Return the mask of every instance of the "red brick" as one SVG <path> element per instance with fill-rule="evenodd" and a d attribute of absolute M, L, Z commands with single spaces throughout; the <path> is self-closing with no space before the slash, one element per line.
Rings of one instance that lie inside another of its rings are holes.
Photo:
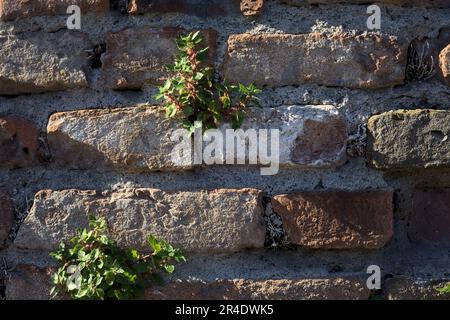
<path fill-rule="evenodd" d="M 179 35 L 189 32 L 179 28 L 165 28 L 161 29 L 146 27 L 139 28 L 131 28 L 107 35 L 107 50 L 105 56 L 105 62 L 103 67 L 107 87 L 114 89 L 141 89 L 144 83 L 155 84 L 160 84 L 167 76 L 165 65 L 173 63 L 177 50 L 175 40 Z M 202 30 L 204 41 L 204 46 L 210 47 L 209 56 L 209 64 L 214 60 L 216 50 L 217 32 L 211 29 Z"/>
<path fill-rule="evenodd" d="M 71 5 L 78 5 L 83 13 L 109 11 L 109 0 L 0 0 L 0 19 L 5 20 L 13 20 L 17 18 L 26 18 L 36 16 L 40 16 L 67 15 L 67 8 Z"/>
<path fill-rule="evenodd" d="M 34 124 L 28 121 L 21 119 L 9 117 L 0 117 L 0 166 L 4 166 L 10 168 L 16 168 L 30 166 L 38 162 L 38 131 Z"/>
<path fill-rule="evenodd" d="M 318 166 L 340 161 L 345 162 L 345 153 L 343 156 L 343 146 L 345 146 L 348 138 L 346 124 L 344 120 L 341 117 L 327 118 L 322 115 L 314 119 L 305 119 L 303 130 L 304 135 L 296 140 L 296 144 L 291 153 L 292 161 L 299 164 L 305 165 L 313 163 Z"/>
<path fill-rule="evenodd" d="M 272 203 L 274 211 L 280 215 L 283 221 L 283 225 L 291 243 L 311 248 L 334 249 L 375 249 L 383 247 L 391 238 L 393 233 L 393 192 L 386 190 L 350 192 L 344 191 L 331 191 L 301 192 L 274 196 Z"/>
<path fill-rule="evenodd" d="M 12 203 L 9 194 L 4 190 L 0 188 L 0 248 L 4 247 L 5 242 L 7 239 L 10 231 L 14 222 L 14 211 Z"/>
<path fill-rule="evenodd" d="M 220 0 L 130 0 L 128 8 L 128 12 L 131 14 L 154 13 L 180 13 L 204 17 L 209 17 L 226 16 L 226 15 L 239 13 L 239 0 L 226 0 L 228 1 Z"/>
<path fill-rule="evenodd" d="M 441 243 L 442 244 L 450 244 L 450 188 L 444 189 L 416 190 L 413 196 L 413 208 L 409 223 L 410 223 L 408 233 L 410 238 L 414 240 L 423 240 Z"/>

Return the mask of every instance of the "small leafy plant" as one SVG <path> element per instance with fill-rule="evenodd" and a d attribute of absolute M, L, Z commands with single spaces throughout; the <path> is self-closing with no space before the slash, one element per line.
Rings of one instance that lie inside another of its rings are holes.
<path fill-rule="evenodd" d="M 195 122 L 201 122 L 204 129 L 215 128 L 222 121 L 230 122 L 235 130 L 240 127 L 244 118 L 245 110 L 251 104 L 259 106 L 259 99 L 255 96 L 262 91 L 252 84 L 248 86 L 241 84 L 234 85 L 225 80 L 220 82 L 214 80 L 214 70 L 210 67 L 205 67 L 203 63 L 207 59 L 208 47 L 201 48 L 202 38 L 199 31 L 177 38 L 179 53 L 176 57 L 173 65 L 166 66 L 167 70 L 172 74 L 159 89 L 159 93 L 154 97 L 158 100 L 164 100 L 167 117 L 171 118 L 179 115 L 183 121 L 183 126 L 192 133 L 196 128 Z"/>
<path fill-rule="evenodd" d="M 142 295 L 146 287 L 152 283 L 160 282 L 160 272 L 173 273 L 175 269 L 174 262 L 181 262 L 186 260 L 179 250 L 174 248 L 166 242 L 157 240 L 154 236 L 148 236 L 148 243 L 152 250 L 150 254 L 146 255 L 139 253 L 136 249 L 124 250 L 119 248 L 115 242 L 108 237 L 106 220 L 104 218 L 96 219 L 92 215 L 89 219 L 90 230 L 82 229 L 77 230 L 77 234 L 70 241 L 70 248 L 62 242 L 57 250 L 49 255 L 62 265 L 52 276 L 53 287 L 50 295 L 55 298 L 61 291 L 67 293 L 74 299 L 102 300 L 109 299 L 128 299 L 137 298 Z"/>
<path fill-rule="evenodd" d="M 442 288 L 439 288 L 438 291 L 443 294 L 450 294 L 450 283 L 447 284 L 447 285 Z"/>

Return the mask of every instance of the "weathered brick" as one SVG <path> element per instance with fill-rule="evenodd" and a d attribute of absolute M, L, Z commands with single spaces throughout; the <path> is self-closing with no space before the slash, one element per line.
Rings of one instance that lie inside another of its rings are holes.
<path fill-rule="evenodd" d="M 385 299 L 392 300 L 450 300 L 450 294 L 446 294 L 440 293 L 437 289 L 445 286 L 450 280 L 450 279 L 444 280 L 418 280 L 407 278 L 394 278 L 386 280 L 383 288 Z"/>
<path fill-rule="evenodd" d="M 373 116 L 368 120 L 368 142 L 367 155 L 370 166 L 380 169 L 405 169 L 414 168 L 445 167 L 450 165 L 450 140 L 448 137 L 450 133 L 450 111 L 442 110 L 435 110 L 420 109 L 416 110 L 396 110 Z"/>
<path fill-rule="evenodd" d="M 239 13 L 239 0 L 229 0 L 225 1 L 221 0 L 130 0 L 128 7 L 128 12 L 131 14 L 154 13 L 180 13 L 202 17 L 210 17 L 227 16 L 227 15 Z"/>
<path fill-rule="evenodd" d="M 439 62 L 441 74 L 444 79 L 445 79 L 446 83 L 450 86 L 450 44 L 442 50 L 439 56 Z"/>
<path fill-rule="evenodd" d="M 173 63 L 174 58 L 178 51 L 175 40 L 180 35 L 188 32 L 179 28 L 162 28 L 164 29 L 145 27 L 130 28 L 114 33 L 108 33 L 106 43 L 107 50 L 104 59 L 103 71 L 107 87 L 118 90 L 131 89 L 141 89 L 145 83 L 152 84 L 160 84 L 167 76 L 165 65 Z M 208 63 L 213 63 L 216 51 L 217 32 L 212 29 L 206 29 L 201 31 L 204 39 L 204 46 L 210 47 Z"/>
<path fill-rule="evenodd" d="M 103 192 L 72 190 L 57 191 L 45 190 L 36 195 L 33 208 L 21 226 L 14 244 L 20 248 L 47 250 L 55 249 L 60 242 L 70 240 L 77 228 L 88 226 L 88 215 L 105 216 L 112 236 L 122 247 L 134 247 L 141 250 L 148 250 L 146 243 L 148 235 L 153 234 L 188 252 L 231 252 L 249 248 L 260 248 L 264 247 L 265 231 L 262 205 L 261 192 L 253 189 L 226 189 L 191 191 L 178 191 L 168 192 L 155 189 L 126 189 L 114 192 Z"/>
<path fill-rule="evenodd" d="M 193 155 L 186 155 L 183 162 L 175 164 L 172 160 L 172 151 L 179 142 L 170 139 L 173 132 L 180 128 L 179 121 L 166 119 L 163 108 L 144 106 L 140 107 L 108 110 L 89 110 L 58 113 L 51 116 L 48 126 L 48 140 L 57 166 L 77 168 L 117 168 L 128 171 L 167 170 L 185 170 L 193 167 Z M 251 108 L 242 126 L 242 130 L 253 129 L 280 129 L 280 150 L 279 164 L 283 167 L 294 166 L 301 167 L 326 168 L 339 166 L 345 162 L 347 134 L 345 121 L 332 106 L 285 106 L 277 108 Z M 249 163 L 247 154 L 243 158 L 235 152 L 234 163 Z M 225 124 L 222 128 L 223 132 L 230 127 Z"/>
<path fill-rule="evenodd" d="M 0 20 L 13 20 L 19 18 L 25 18 L 37 16 L 67 15 L 67 8 L 71 5 L 75 5 L 79 6 L 83 13 L 109 11 L 109 0 L 0 0 Z"/>
<path fill-rule="evenodd" d="M 306 247 L 328 249 L 375 249 L 383 247 L 391 239 L 393 232 L 393 192 L 386 190 L 374 190 L 357 192 L 337 191 L 327 191 L 301 192 L 289 194 L 277 195 L 272 200 L 272 206 L 275 212 L 279 214 L 283 221 L 283 226 L 291 242 Z"/>
<path fill-rule="evenodd" d="M 264 0 L 241 0 L 240 5 L 241 12 L 246 16 L 256 16 L 260 15 L 264 5 Z"/>
<path fill-rule="evenodd" d="M 294 106 L 283 106 L 275 108 L 252 108 L 241 127 L 242 130 L 267 128 L 268 129 L 276 129 L 280 130 L 279 151 L 280 156 L 279 163 L 281 167 L 330 168 L 335 167 L 343 164 L 346 159 L 346 146 L 348 135 L 345 121 L 338 113 L 335 107 L 329 105 L 307 106 Z M 239 164 L 238 160 L 234 162 Z"/>
<path fill-rule="evenodd" d="M 170 153 L 177 143 L 170 140 L 171 134 L 177 127 L 175 122 L 166 118 L 163 109 L 156 107 L 137 107 L 135 108 L 104 110 L 86 110 L 57 113 L 50 117 L 47 130 L 48 140 L 55 162 L 60 166 L 84 169 L 89 168 L 99 168 L 103 166 L 127 169 L 128 171 L 163 170 L 171 169 L 178 170 L 191 168 L 191 161 L 184 166 L 180 165 L 176 166 L 172 163 Z"/>
<path fill-rule="evenodd" d="M 60 90 L 77 87 L 86 87 L 88 83 L 83 69 L 87 64 L 88 59 L 85 52 L 90 46 L 86 36 L 80 32 L 70 31 L 61 31 L 54 33 L 30 32 L 13 35 L 0 35 L 0 95 L 15 95 L 25 93 L 36 93 Z"/>
<path fill-rule="evenodd" d="M 371 89 L 399 85 L 404 82 L 406 61 L 406 46 L 399 43 L 395 38 L 375 35 L 360 35 L 356 36 L 344 34 L 327 35 L 318 33 L 296 35 L 292 34 L 243 34 L 230 36 L 228 40 L 228 52 L 223 67 L 223 76 L 233 82 L 254 83 L 260 86 L 265 85 L 273 87 L 311 83 L 328 86 L 332 86 Z"/>
<path fill-rule="evenodd" d="M 369 299 L 370 291 L 366 288 L 364 280 L 353 277 L 339 278 L 334 278 L 261 280 L 245 280 L 241 279 L 205 281 L 182 281 L 172 282 L 162 286 L 152 286 L 146 292 L 143 299 L 150 300 L 276 300 L 365 300 Z M 50 278 L 55 269 L 49 268 L 40 268 L 29 265 L 18 265 L 8 278 L 6 284 L 6 300 L 46 300 L 50 299 L 49 293 L 52 286 Z M 57 296 L 61 299 L 67 298 L 65 296 Z"/>
<path fill-rule="evenodd" d="M 0 249 L 3 248 L 8 237 L 10 231 L 14 222 L 14 211 L 12 203 L 8 192 L 0 188 Z"/>
<path fill-rule="evenodd" d="M 161 287 L 154 287 L 147 290 L 145 299 L 152 300 L 368 300 L 370 292 L 366 287 L 364 281 L 354 278 L 319 278 L 317 279 L 306 279 L 256 280 L 248 280 L 240 279 L 232 280 L 200 281 L 184 281 L 171 283 Z"/>
<path fill-rule="evenodd" d="M 445 189 L 439 189 L 417 190 L 414 193 L 412 203 L 413 201 L 413 208 L 409 223 L 409 229 L 408 234 L 411 240 L 425 240 L 443 244 L 450 244 L 450 188 Z"/>
<path fill-rule="evenodd" d="M 450 0 L 379 0 L 375 3 L 384 4 L 390 4 L 402 6 L 414 6 L 437 7 L 450 7 Z M 338 3 L 361 4 L 373 4 L 373 1 L 363 0 L 279 0 L 283 3 L 291 5 L 299 6 L 307 4 L 329 4 Z"/>
<path fill-rule="evenodd" d="M 38 138 L 39 132 L 33 123 L 22 119 L 9 117 L 0 117 L 0 166 L 11 168 L 17 168 L 30 166 L 38 162 L 39 157 L 38 152 Z"/>

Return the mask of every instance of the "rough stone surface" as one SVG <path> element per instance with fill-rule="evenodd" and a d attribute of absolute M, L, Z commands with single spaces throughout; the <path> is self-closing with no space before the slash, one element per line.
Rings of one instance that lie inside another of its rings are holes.
<path fill-rule="evenodd" d="M 286 279 L 278 280 L 245 280 L 241 279 L 233 280 L 220 280 L 207 282 L 195 281 L 184 281 L 171 283 L 165 286 L 148 289 L 144 298 L 151 300 L 367 300 L 370 294 L 363 281 L 357 279 L 335 278 L 328 279 L 306 279 L 290 280 Z"/>
<path fill-rule="evenodd" d="M 83 69 L 87 64 L 88 59 L 84 50 L 91 49 L 85 35 L 76 31 L 60 31 L 54 33 L 30 32 L 14 35 L 0 35 L 0 95 L 16 95 L 26 93 L 36 93 L 60 90 L 78 87 L 86 87 L 88 83 Z"/>
<path fill-rule="evenodd" d="M 406 52 L 406 47 L 391 37 L 381 37 L 377 35 L 362 35 L 356 36 L 339 33 L 330 35 L 315 33 L 297 35 L 291 34 L 260 34 L 256 35 L 248 34 L 231 35 L 228 40 L 228 52 L 223 67 L 223 76 L 233 82 L 254 83 L 260 86 L 266 85 L 272 87 L 310 83 L 329 86 L 370 89 L 395 86 L 403 83 L 405 78 Z"/>
<path fill-rule="evenodd" d="M 165 65 L 173 63 L 174 58 L 178 51 L 175 40 L 179 35 L 188 33 L 188 31 L 178 28 L 161 28 L 140 27 L 138 28 L 130 28 L 117 32 L 108 34 L 106 42 L 107 51 L 104 58 L 103 68 L 106 85 L 110 88 L 119 90 L 130 89 L 141 89 L 144 84 L 160 84 L 167 76 Z M 213 62 L 215 57 L 217 33 L 212 29 L 202 30 L 203 40 L 203 45 L 210 47 L 208 64 Z"/>
<path fill-rule="evenodd" d="M 395 239 L 384 250 L 312 250 L 300 247 L 293 250 L 251 250 L 229 255 L 205 255 L 194 261 L 192 254 L 188 254 L 189 261 L 177 268 L 176 278 L 212 281 L 216 279 L 296 279 L 330 277 L 329 273 L 342 270 L 343 276 L 353 272 L 365 273 L 368 265 L 375 264 L 381 266 L 385 275 L 404 275 L 440 279 L 448 274 L 448 245 L 437 243 L 412 243 L 407 235 L 409 218 L 411 214 L 412 191 L 416 186 L 449 188 L 450 184 L 450 171 L 446 169 L 424 170 L 396 173 L 387 173 L 367 167 L 362 151 L 335 170 L 305 170 L 301 167 L 282 170 L 275 176 L 261 177 L 258 168 L 246 166 L 216 166 L 181 172 L 154 172 L 139 174 L 124 172 L 120 170 L 102 171 L 95 168 L 74 171 L 67 167 L 40 166 L 29 169 L 10 170 L 4 167 L 0 167 L 0 184 L 10 191 L 18 214 L 15 226 L 18 227 L 29 202 L 38 190 L 65 190 L 71 188 L 91 190 L 116 190 L 129 187 L 138 188 L 157 188 L 165 190 L 194 190 L 249 187 L 264 190 L 271 196 L 299 190 L 344 189 L 349 191 L 391 187 L 396 190 Z M 213 28 L 219 31 L 217 64 L 221 63 L 226 51 L 226 41 L 230 34 L 271 32 L 275 33 L 302 34 L 317 30 L 332 32 L 341 26 L 345 30 L 357 34 L 367 32 L 366 19 L 354 18 L 367 16 L 364 11 L 368 5 L 307 5 L 303 7 L 286 6 L 274 1 L 267 1 L 263 12 L 256 21 L 250 21 L 238 11 L 236 15 L 205 19 L 192 15 L 151 13 L 131 16 L 121 15 L 116 11 L 104 14 L 86 14 L 82 16 L 82 31 L 88 34 L 94 45 L 104 42 L 106 33 L 142 26 L 162 27 L 174 26 L 191 30 Z M 263 88 L 261 106 L 268 108 L 294 104 L 303 105 L 332 104 L 338 108 L 340 115 L 346 119 L 349 134 L 362 150 L 365 145 L 365 130 L 368 118 L 372 115 L 401 108 L 436 108 L 449 109 L 449 86 L 432 78 L 425 81 L 414 81 L 398 87 L 376 90 L 352 90 L 340 87 L 325 87 L 313 83 L 273 88 Z M 90 88 L 43 94 L 22 95 L 13 97 L 0 96 L 0 116 L 9 116 L 32 120 L 41 129 L 47 125 L 48 118 L 52 113 L 92 108 L 104 108 L 130 106 L 146 103 L 153 105 L 154 86 L 148 86 L 138 91 L 113 91 L 105 89 L 101 80 L 102 70 L 88 70 Z M 409 41 L 416 38 L 432 40 L 437 37 L 444 43 L 435 49 L 441 51 L 448 43 L 448 10 L 381 5 L 382 11 L 382 34 L 405 37 Z M 65 27 L 67 16 L 47 16 L 0 23 L 0 34 L 19 34 L 33 30 L 52 33 Z M 19 250 L 10 245 L 7 250 L 0 251 L 0 267 L 5 256 L 9 268 L 17 262 L 44 266 L 51 261 L 47 252 Z M 268 231 L 277 230 L 281 219 L 272 215 L 268 203 Z M 9 236 L 16 236 L 14 227 Z M 0 284 L 0 296 L 4 287 Z"/>
<path fill-rule="evenodd" d="M 240 5 L 241 12 L 246 16 L 255 16 L 260 15 L 264 5 L 264 0 L 241 0 Z"/>
<path fill-rule="evenodd" d="M 19 18 L 26 18 L 35 16 L 56 15 L 67 15 L 67 8 L 71 5 L 78 5 L 83 13 L 109 11 L 109 0 L 0 0 L 0 20 L 13 20 Z"/>
<path fill-rule="evenodd" d="M 443 244 L 445 243 L 450 244 L 450 188 L 438 189 L 418 190 L 414 193 L 413 200 L 413 208 L 409 223 L 409 229 L 408 234 L 411 239 L 418 240 L 425 240 Z"/>
<path fill-rule="evenodd" d="M 33 207 L 21 227 L 14 243 L 17 247 L 37 250 L 53 250 L 62 241 L 66 241 L 75 234 L 75 230 L 80 227 L 87 227 L 89 214 L 104 216 L 107 220 L 111 235 L 122 247 L 131 247 L 143 250 L 148 250 L 146 239 L 148 235 L 153 234 L 188 252 L 232 252 L 250 248 L 260 248 L 264 247 L 265 231 L 262 203 L 262 193 L 254 189 L 219 189 L 208 191 L 189 191 L 167 192 L 156 189 L 124 189 L 120 191 L 99 193 L 94 191 L 67 190 L 63 191 L 41 191 L 36 195 Z"/>
<path fill-rule="evenodd" d="M 384 4 L 390 4 L 404 6 L 413 6 L 436 7 L 450 7 L 450 0 L 378 0 L 377 3 Z M 282 2 L 290 5 L 294 5 L 298 6 L 308 4 L 332 4 L 337 3 L 360 4 L 373 4 L 373 1 L 363 0 L 279 0 Z"/>
<path fill-rule="evenodd" d="M 203 17 L 209 17 L 210 18 L 224 16 L 239 12 L 239 0 L 229 0 L 225 1 L 221 0 L 130 0 L 128 7 L 128 11 L 130 14 L 153 13 L 170 13 L 174 12 Z"/>
<path fill-rule="evenodd" d="M 10 231 L 14 222 L 14 209 L 8 192 L 0 188 L 0 249 L 3 248 L 8 237 Z"/>
<path fill-rule="evenodd" d="M 450 165 L 450 111 L 442 110 L 436 110 L 418 109 L 416 110 L 397 110 L 373 116 L 368 120 L 368 146 L 367 155 L 370 165 L 379 169 L 405 169 L 416 168 L 445 167 Z"/>
<path fill-rule="evenodd" d="M 333 191 L 302 192 L 275 196 L 272 200 L 273 210 L 280 215 L 283 221 L 283 226 L 286 231 L 291 243 L 312 248 L 335 249 L 355 249 L 359 248 L 370 249 L 382 248 L 391 238 L 393 234 L 393 192 L 385 190 L 355 192 Z"/>
<path fill-rule="evenodd" d="M 49 142 L 56 164 L 80 169 L 89 168 L 101 168 L 102 166 L 120 168 L 130 171 L 159 170 L 178 170 L 191 168 L 192 161 L 189 157 L 185 165 L 179 163 L 176 167 L 171 160 L 171 153 L 178 141 L 174 142 L 170 139 L 174 130 L 178 129 L 177 122 L 167 119 L 163 110 L 157 107 L 137 107 L 133 108 L 106 110 L 86 110 L 58 113 L 51 116 L 47 129 Z"/>
<path fill-rule="evenodd" d="M 347 129 L 345 120 L 339 115 L 336 108 L 329 105 L 307 106 L 281 106 L 277 108 L 267 109 L 252 108 L 247 115 L 240 129 L 245 131 L 249 129 L 276 129 L 280 130 L 279 151 L 280 156 L 279 161 L 280 166 L 285 167 L 293 167 L 326 168 L 335 167 L 341 165 L 345 162 L 346 158 Z M 244 160 L 236 156 L 236 163 Z M 249 148 L 250 150 L 252 145 L 250 142 Z"/>
<path fill-rule="evenodd" d="M 450 86 L 450 44 L 442 50 L 439 56 L 440 66 L 441 73 L 447 84 Z"/>
<path fill-rule="evenodd" d="M 277 300 L 365 300 L 369 298 L 370 292 L 366 287 L 364 281 L 356 278 L 337 278 L 298 279 L 262 280 L 242 280 L 244 279 L 205 281 L 183 281 L 171 282 L 166 285 L 148 288 L 143 299 L 152 300 L 262 300 L 266 299 Z M 40 268 L 29 265 L 19 265 L 13 271 L 6 284 L 6 300 L 46 300 L 50 299 L 49 293 L 52 286 L 50 276 L 54 270 L 50 268 Z M 64 296 L 59 296 L 59 299 L 64 299 Z"/>
<path fill-rule="evenodd" d="M 437 289 L 445 286 L 449 281 L 449 279 L 445 280 L 417 280 L 406 278 L 393 278 L 386 281 L 383 287 L 385 299 L 392 300 L 450 300 L 450 294 L 446 294 L 440 293 Z"/>
<path fill-rule="evenodd" d="M 118 168 L 130 171 L 165 170 L 185 170 L 193 167 L 193 154 L 194 146 L 191 140 L 191 155 L 187 154 L 176 163 L 172 158 L 173 149 L 179 144 L 179 140 L 172 141 L 171 137 L 175 130 L 180 129 L 179 121 L 167 120 L 162 108 L 144 106 L 132 108 L 105 110 L 87 110 L 53 114 L 48 123 L 48 139 L 56 164 L 60 166 L 78 168 Z M 245 133 L 249 129 L 280 129 L 280 156 L 278 161 L 281 166 L 293 166 L 323 168 L 339 166 L 345 162 L 347 134 L 345 122 L 332 106 L 285 106 L 280 108 L 270 109 L 251 108 L 248 112 L 247 117 L 241 128 Z M 236 152 L 234 156 L 234 164 L 249 164 L 248 154 L 241 155 Z M 255 146 L 253 140 L 248 145 L 249 151 Z M 223 135 L 230 125 L 222 125 Z M 245 136 L 241 135 L 239 141 L 244 141 Z M 228 149 L 224 140 L 224 149 Z M 267 164 L 258 160 L 258 164 Z M 272 136 L 269 132 L 269 143 Z M 205 142 L 204 147 L 210 144 Z"/>
<path fill-rule="evenodd" d="M 33 123 L 22 119 L 7 117 L 0 117 L 0 166 L 11 168 L 17 168 L 30 166 L 38 162 L 39 157 L 38 152 L 38 138 L 39 132 Z"/>
<path fill-rule="evenodd" d="M 6 300 L 50 300 L 50 291 L 52 287 L 51 274 L 55 271 L 51 268 L 41 268 L 31 265 L 18 265 L 6 278 Z"/>

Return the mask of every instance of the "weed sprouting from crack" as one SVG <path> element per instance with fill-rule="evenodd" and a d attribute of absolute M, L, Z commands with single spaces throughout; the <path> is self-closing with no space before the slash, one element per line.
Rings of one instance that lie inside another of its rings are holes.
<path fill-rule="evenodd" d="M 365 155 L 366 146 L 367 142 L 367 128 L 365 124 L 359 124 L 356 133 L 350 135 L 347 142 L 347 154 L 352 157 L 360 157 Z"/>
<path fill-rule="evenodd" d="M 268 201 L 265 208 L 265 212 L 264 217 L 266 224 L 266 238 L 265 243 L 266 247 L 280 247 L 288 244 L 287 235 L 283 228 L 283 223 L 281 217 L 273 211 L 270 201 Z"/>
<path fill-rule="evenodd" d="M 434 76 L 435 72 L 435 64 L 434 57 L 432 53 L 432 49 L 430 44 L 428 40 L 421 41 L 417 40 L 411 41 L 408 51 L 408 55 L 406 73 L 406 79 L 409 81 L 415 81 L 426 80 Z"/>
<path fill-rule="evenodd" d="M 100 43 L 95 46 L 92 50 L 87 51 L 89 63 L 92 69 L 98 69 L 102 67 L 102 56 L 106 51 L 106 44 L 104 43 Z"/>

